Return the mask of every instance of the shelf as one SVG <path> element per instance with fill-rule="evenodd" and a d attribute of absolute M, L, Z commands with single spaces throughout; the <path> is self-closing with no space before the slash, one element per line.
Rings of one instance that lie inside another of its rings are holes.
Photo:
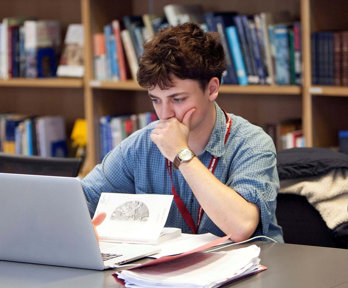
<path fill-rule="evenodd" d="M 219 88 L 220 93 L 245 94 L 279 94 L 296 95 L 300 95 L 303 89 L 299 86 L 288 86 L 266 85 L 250 85 L 246 86 L 230 85 L 223 85 Z"/>
<path fill-rule="evenodd" d="M 252 85 L 247 86 L 229 85 L 221 85 L 219 89 L 220 93 L 247 94 L 280 94 L 301 95 L 301 87 L 297 86 L 278 86 L 260 85 L 250 86 Z M 138 91 L 145 91 L 145 89 L 139 86 L 136 82 L 132 80 L 124 81 L 104 81 L 94 80 L 90 82 L 90 86 L 94 88 L 103 89 L 125 90 Z"/>
<path fill-rule="evenodd" d="M 0 79 L 0 87 L 35 87 L 40 88 L 44 87 L 61 88 L 82 88 L 83 86 L 83 79 L 77 78 L 70 79 L 58 78 L 29 79 L 27 78 L 12 78 L 14 79 L 3 80 L 5 79 Z"/>
<path fill-rule="evenodd" d="M 313 95 L 318 96 L 329 96 L 338 97 L 336 96 L 344 97 L 348 97 L 348 87 L 344 87 L 326 86 L 313 86 L 309 88 L 309 92 Z"/>
<path fill-rule="evenodd" d="M 92 80 L 91 82 L 90 80 L 90 85 L 92 88 L 105 89 L 121 90 L 140 91 L 145 91 L 145 89 L 139 86 L 137 82 L 132 80 L 122 81 L 108 81 Z"/>

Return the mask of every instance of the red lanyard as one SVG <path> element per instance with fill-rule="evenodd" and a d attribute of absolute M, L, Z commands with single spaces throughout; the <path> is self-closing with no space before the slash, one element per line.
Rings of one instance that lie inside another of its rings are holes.
<path fill-rule="evenodd" d="M 180 212 L 186 223 L 194 234 L 198 234 L 198 229 L 200 224 L 203 213 L 203 209 L 199 204 L 199 210 L 197 220 L 197 225 L 195 225 L 194 221 L 192 216 L 188 210 L 180 196 L 177 193 L 173 184 L 172 170 L 172 166 L 170 161 L 166 158 L 166 164 L 169 175 L 171 180 L 172 191 L 173 197 L 174 195 L 174 200 Z M 224 111 L 226 118 L 226 132 L 224 142 L 225 145 L 231 129 L 232 120 L 228 115 L 228 114 Z M 214 156 L 212 156 L 209 164 L 208 169 L 210 172 L 214 174 L 215 169 L 217 165 L 219 158 Z"/>

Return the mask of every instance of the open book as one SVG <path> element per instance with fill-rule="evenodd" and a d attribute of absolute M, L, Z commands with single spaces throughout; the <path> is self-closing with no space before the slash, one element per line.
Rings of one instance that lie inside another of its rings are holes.
<path fill-rule="evenodd" d="M 102 224 L 97 227 L 97 231 L 101 241 L 152 244 L 158 244 L 164 240 L 168 240 L 181 235 L 181 229 L 177 228 L 163 228 L 167 219 L 173 197 L 172 195 L 144 194 L 107 193 L 102 193 L 98 203 L 95 215 L 104 212 L 108 215 Z"/>

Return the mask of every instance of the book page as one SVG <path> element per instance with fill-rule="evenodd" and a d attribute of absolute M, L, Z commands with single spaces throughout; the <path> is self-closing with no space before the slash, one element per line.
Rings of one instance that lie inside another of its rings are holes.
<path fill-rule="evenodd" d="M 142 194 L 108 193 L 102 193 L 95 213 L 95 216 L 104 211 L 107 215 L 106 218 L 102 224 L 97 227 L 97 231 L 101 241 L 108 241 L 134 243 L 143 243 L 156 244 L 158 239 L 166 221 L 171 206 L 173 195 Z"/>

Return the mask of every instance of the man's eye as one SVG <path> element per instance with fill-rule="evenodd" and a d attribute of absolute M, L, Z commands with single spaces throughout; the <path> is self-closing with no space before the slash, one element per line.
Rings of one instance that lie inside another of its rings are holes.
<path fill-rule="evenodd" d="M 183 101 L 185 99 L 181 98 L 173 98 L 173 102 L 179 103 Z"/>
<path fill-rule="evenodd" d="M 158 104 L 159 102 L 159 100 L 154 98 L 151 98 L 151 100 L 153 103 Z"/>

